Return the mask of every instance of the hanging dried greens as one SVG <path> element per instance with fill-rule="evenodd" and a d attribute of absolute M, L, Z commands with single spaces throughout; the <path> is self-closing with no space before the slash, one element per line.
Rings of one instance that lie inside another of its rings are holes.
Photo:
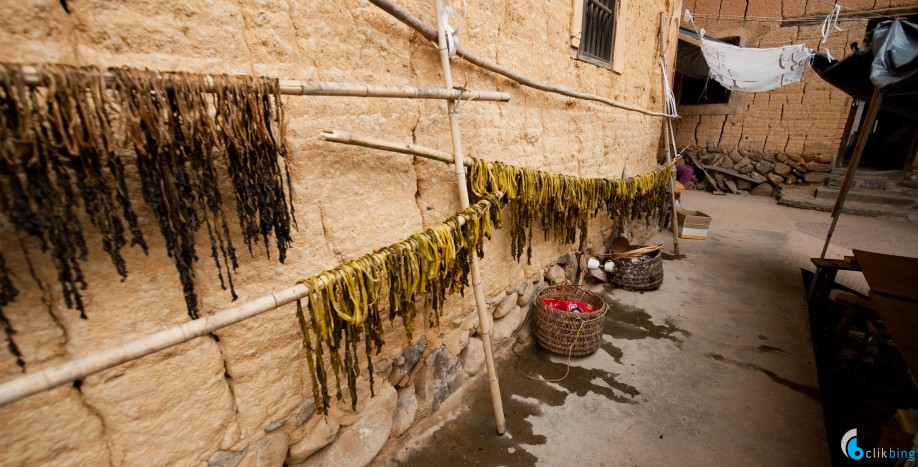
<path fill-rule="evenodd" d="M 286 163 L 282 109 L 277 79 L 234 76 L 205 77 L 201 75 L 115 68 L 107 70 L 108 77 L 97 69 L 50 65 L 39 68 L 39 86 L 27 82 L 20 66 L 4 65 L 0 69 L 0 218 L 10 222 L 18 233 L 40 238 L 42 250 L 50 251 L 67 306 L 77 308 L 85 318 L 83 299 L 78 291 L 87 287 L 78 260 L 86 260 L 88 248 L 77 212 L 79 199 L 88 219 L 100 230 L 103 248 L 123 277 L 128 271 L 120 250 L 129 243 L 148 251 L 128 190 L 126 162 L 134 163 L 141 180 L 141 194 L 158 219 L 169 256 L 173 258 L 183 286 L 186 303 L 191 318 L 198 318 L 197 296 L 194 290 L 195 235 L 202 226 L 206 227 L 221 286 L 228 288 L 236 299 L 231 272 L 239 266 L 224 211 L 220 180 L 228 172 L 244 242 L 250 248 L 262 238 L 266 248 L 272 235 L 282 263 L 291 240 L 292 202 L 288 202 L 284 187 L 291 188 Z"/>
<path fill-rule="evenodd" d="M 213 79 L 216 99 L 216 119 L 220 128 L 228 166 L 235 190 L 236 205 L 245 243 L 251 252 L 253 243 L 261 235 L 268 255 L 269 236 L 273 233 L 282 263 L 286 257 L 286 249 L 291 241 L 290 227 L 294 212 L 292 197 L 288 204 L 284 191 L 285 179 L 288 192 L 292 192 L 287 165 L 286 150 L 284 143 L 284 118 L 277 81 L 241 76 L 234 77 L 218 76 Z M 278 156 L 284 164 L 283 175 L 278 162 Z"/>
<path fill-rule="evenodd" d="M 18 347 L 13 339 L 15 332 L 11 324 L 3 312 L 3 308 L 14 300 L 18 294 L 18 291 L 12 283 L 9 276 L 10 274 L 2 254 L 0 254 L 0 326 L 3 330 L 7 340 L 7 346 L 10 352 L 15 358 L 18 365 L 23 368 L 26 366 Z"/>
<path fill-rule="evenodd" d="M 470 191 L 478 198 L 499 190 L 507 196 L 510 212 L 510 226 L 513 257 L 519 260 L 525 250 L 528 262 L 531 258 L 532 222 L 540 222 L 547 237 L 550 232 L 555 238 L 567 244 L 575 243 L 579 231 L 580 248 L 584 247 L 589 217 L 598 215 L 602 208 L 613 218 L 639 218 L 650 219 L 659 213 L 667 199 L 669 183 L 673 175 L 672 165 L 666 165 L 650 173 L 624 179 L 583 178 L 557 174 L 473 158 L 469 175 Z"/>
<path fill-rule="evenodd" d="M 297 313 L 302 332 L 316 405 L 323 414 L 329 406 L 328 376 L 323 362 L 327 351 L 335 377 L 338 399 L 342 400 L 341 381 L 345 377 L 352 407 L 356 408 L 356 379 L 358 372 L 358 345 L 363 338 L 372 394 L 373 383 L 372 348 L 378 353 L 383 345 L 380 310 L 388 305 L 390 322 L 399 316 L 411 341 L 416 313 L 415 301 L 419 294 L 428 294 L 432 305 L 431 325 L 437 325 L 447 293 L 463 292 L 468 283 L 471 253 L 482 255 L 483 238 L 490 238 L 494 226 L 500 227 L 501 219 L 500 201 L 495 195 L 487 195 L 479 202 L 441 224 L 433 226 L 403 241 L 369 254 L 300 282 L 309 288 L 305 307 L 298 301 Z M 344 350 L 344 362 L 340 357 Z M 310 335 L 315 336 L 315 345 Z"/>

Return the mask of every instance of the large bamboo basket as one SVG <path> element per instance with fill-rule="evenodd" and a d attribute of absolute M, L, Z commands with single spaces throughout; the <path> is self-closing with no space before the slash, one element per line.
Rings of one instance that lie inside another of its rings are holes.
<path fill-rule="evenodd" d="M 601 346 L 607 305 L 599 297 L 579 287 L 570 285 L 546 287 L 536 297 L 536 314 L 532 323 L 533 336 L 538 344 L 549 353 L 565 357 L 585 357 L 596 351 Z M 558 310 L 544 304 L 542 298 L 576 301 L 588 303 L 596 310 L 592 313 L 576 313 Z"/>

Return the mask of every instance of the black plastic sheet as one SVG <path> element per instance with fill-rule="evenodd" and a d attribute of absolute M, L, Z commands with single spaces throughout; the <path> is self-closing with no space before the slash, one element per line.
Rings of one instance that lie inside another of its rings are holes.
<path fill-rule="evenodd" d="M 869 101 L 875 86 L 885 89 L 883 108 L 906 118 L 918 121 L 918 25 L 902 20 L 883 21 L 874 29 L 872 46 L 840 61 L 831 61 L 823 54 L 817 54 L 813 60 L 813 68 L 823 79 L 844 92 L 858 99 Z"/>

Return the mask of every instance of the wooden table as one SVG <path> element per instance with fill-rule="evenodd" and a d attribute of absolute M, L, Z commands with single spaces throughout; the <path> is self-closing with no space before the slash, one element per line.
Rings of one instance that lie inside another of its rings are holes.
<path fill-rule="evenodd" d="M 918 381 L 918 258 L 906 257 L 854 250 L 854 255 L 870 288 L 870 300 L 888 329 L 914 379 Z"/>

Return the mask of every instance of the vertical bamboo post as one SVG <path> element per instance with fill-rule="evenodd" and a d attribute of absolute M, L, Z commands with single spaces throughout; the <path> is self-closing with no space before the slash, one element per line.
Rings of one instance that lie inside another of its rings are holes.
<path fill-rule="evenodd" d="M 494 363 L 491 333 L 491 327 L 483 290 L 478 258 L 476 252 L 470 252 L 471 262 L 471 271 L 476 307 L 479 318 L 479 333 L 481 334 L 484 350 L 497 433 L 501 436 L 505 431 L 505 420 L 496 368 Z M 470 205 L 458 123 L 458 113 L 455 100 L 449 99 L 447 103 L 454 157 L 454 165 L 460 200 L 460 206 L 463 210 Z M 446 17 L 444 0 L 435 0 L 435 10 L 437 21 L 438 47 L 446 89 L 453 89 L 445 26 Z"/>
<path fill-rule="evenodd" d="M 674 254 L 678 256 L 680 254 L 680 250 L 677 221 L 677 205 L 675 193 L 675 183 L 676 169 L 674 160 L 675 156 L 675 140 L 670 119 L 664 119 L 663 130 L 665 143 L 667 147 L 667 163 L 673 164 L 674 174 L 670 181 L 670 194 L 672 209 L 672 214 L 671 225 L 673 237 L 673 244 Z M 664 102 L 664 112 L 671 112 L 676 113 L 676 109 L 671 107 L 670 102 L 668 98 L 670 90 L 669 86 L 668 71 L 666 67 L 666 51 L 668 47 L 667 35 L 667 21 L 665 12 L 660 12 L 660 59 L 661 63 L 662 99 Z"/>
<path fill-rule="evenodd" d="M 680 255 L 680 250 L 677 221 L 677 206 L 675 194 L 675 173 L 670 182 L 670 194 L 672 209 L 672 216 L 671 223 L 673 238 L 674 255 Z M 668 118 L 664 122 L 664 130 L 665 140 L 667 147 L 667 163 L 672 164 L 675 172 L 675 167 L 673 151 L 673 147 L 670 129 L 671 122 Z"/>

